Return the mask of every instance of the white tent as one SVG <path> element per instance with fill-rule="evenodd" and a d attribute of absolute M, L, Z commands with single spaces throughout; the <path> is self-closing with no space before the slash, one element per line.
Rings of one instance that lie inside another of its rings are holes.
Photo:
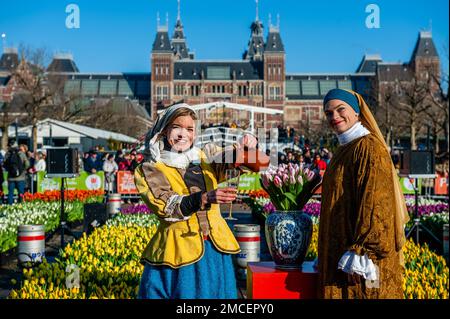
<path fill-rule="evenodd" d="M 123 134 L 104 130 L 77 124 L 50 119 L 45 119 L 37 123 L 38 135 L 38 144 L 44 146 L 44 138 L 63 139 L 67 145 L 81 145 L 84 151 L 89 149 L 96 145 L 106 146 L 109 140 L 112 139 L 116 141 L 129 144 L 133 144 L 138 142 L 138 140 Z M 17 130 L 19 138 L 31 138 L 32 134 L 32 125 L 21 127 Z M 9 127 L 9 137 L 15 137 L 15 127 Z"/>
<path fill-rule="evenodd" d="M 237 110 L 250 112 L 250 131 L 254 133 L 254 114 L 257 113 L 274 115 L 277 114 L 281 114 L 285 113 L 281 110 L 278 110 L 269 108 L 253 106 L 241 104 L 232 103 L 224 101 L 218 101 L 216 102 L 212 102 L 203 104 L 193 105 L 192 104 L 192 108 L 197 111 L 204 110 L 211 110 L 217 108 L 224 108 L 233 109 Z M 160 110 L 159 113 L 163 111 L 165 110 Z"/>

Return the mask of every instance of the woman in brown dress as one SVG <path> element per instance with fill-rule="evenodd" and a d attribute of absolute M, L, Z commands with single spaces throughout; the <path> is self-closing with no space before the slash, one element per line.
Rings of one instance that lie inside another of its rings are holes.
<path fill-rule="evenodd" d="M 393 165 L 388 148 L 370 110 L 361 96 L 355 92 L 333 88 L 324 98 L 324 111 L 329 124 L 337 136 L 340 144 L 327 168 L 323 180 L 321 212 L 320 218 L 318 258 L 319 282 L 318 293 L 320 298 L 342 299 L 387 298 L 403 298 L 402 284 L 403 268 L 402 248 L 405 242 L 404 226 L 408 219 L 406 205 L 400 187 L 397 174 Z"/>

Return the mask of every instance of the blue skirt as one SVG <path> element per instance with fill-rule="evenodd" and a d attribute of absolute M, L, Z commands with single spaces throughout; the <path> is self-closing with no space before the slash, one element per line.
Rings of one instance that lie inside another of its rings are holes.
<path fill-rule="evenodd" d="M 138 297 L 140 299 L 237 299 L 237 294 L 236 279 L 231 255 L 222 253 L 217 250 L 209 240 L 206 239 L 204 256 L 196 263 L 176 269 L 166 266 L 154 266 L 146 263 L 140 282 Z"/>

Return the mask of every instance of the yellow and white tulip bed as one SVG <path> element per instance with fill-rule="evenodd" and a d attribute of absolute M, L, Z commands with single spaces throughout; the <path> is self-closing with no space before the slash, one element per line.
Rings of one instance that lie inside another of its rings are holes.
<path fill-rule="evenodd" d="M 10 292 L 9 298 L 16 299 L 58 299 L 119 298 L 123 299 L 136 298 L 140 279 L 143 269 L 139 261 L 145 247 L 155 232 L 157 225 L 157 220 L 140 225 L 129 223 L 112 223 L 96 229 L 89 237 L 85 235 L 71 244 L 66 246 L 56 261 L 52 263 L 44 262 L 33 269 L 24 269 L 23 274 L 23 280 L 19 283 L 13 282 L 17 287 Z M 409 240 L 404 249 L 406 270 L 403 287 L 406 299 L 449 299 L 449 270 L 444 258 L 430 251 L 427 246 L 419 246 Z M 66 288 L 66 267 L 72 264 L 77 265 L 79 269 L 79 288 Z M 310 248 L 306 258 L 310 260 L 317 256 L 317 239 L 318 225 L 314 225 L 314 232 Z"/>

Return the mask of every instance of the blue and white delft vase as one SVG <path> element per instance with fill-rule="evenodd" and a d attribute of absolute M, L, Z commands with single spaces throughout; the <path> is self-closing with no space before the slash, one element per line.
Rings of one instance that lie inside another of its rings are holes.
<path fill-rule="evenodd" d="M 303 263 L 306 254 L 311 241 L 313 226 L 311 217 L 302 211 L 274 211 L 266 217 L 265 228 L 265 234 L 269 250 L 277 268 L 289 269 L 300 268 Z"/>

